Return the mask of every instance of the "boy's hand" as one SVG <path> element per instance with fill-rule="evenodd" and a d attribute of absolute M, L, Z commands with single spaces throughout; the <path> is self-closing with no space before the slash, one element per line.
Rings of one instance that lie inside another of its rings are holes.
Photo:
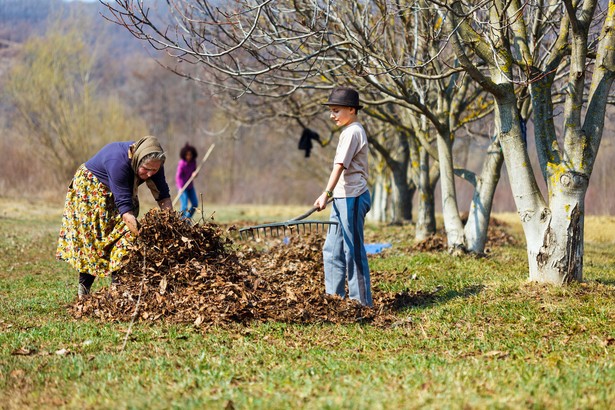
<path fill-rule="evenodd" d="M 327 205 L 328 199 L 326 192 L 323 192 L 317 199 L 314 204 L 314 208 L 315 206 L 318 211 L 321 211 L 325 209 Z"/>

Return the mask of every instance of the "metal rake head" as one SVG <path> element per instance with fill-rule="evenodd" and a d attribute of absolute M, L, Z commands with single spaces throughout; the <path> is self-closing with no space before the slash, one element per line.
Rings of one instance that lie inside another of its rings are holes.
<path fill-rule="evenodd" d="M 286 236 L 287 234 L 300 234 L 316 232 L 322 232 L 333 227 L 337 229 L 338 223 L 329 221 L 305 220 L 307 221 L 293 221 L 264 224 L 243 228 L 239 230 L 239 235 L 240 239 L 254 238 L 259 237 L 276 236 Z"/>

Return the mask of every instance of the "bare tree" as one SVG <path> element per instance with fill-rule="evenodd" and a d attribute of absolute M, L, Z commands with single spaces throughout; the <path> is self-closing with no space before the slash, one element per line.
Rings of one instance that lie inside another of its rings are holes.
<path fill-rule="evenodd" d="M 439 4 L 440 10 L 448 26 L 456 54 L 466 69 L 479 84 L 494 96 L 501 143 L 515 201 L 523 226 L 527 242 L 530 280 L 560 284 L 582 279 L 583 256 L 584 200 L 603 132 L 606 107 L 615 72 L 615 1 L 584 0 L 580 1 L 504 1 L 494 0 L 472 7 L 462 2 L 456 1 Z M 539 189 L 529 159 L 517 96 L 523 88 L 528 88 L 532 106 L 536 147 L 541 171 L 547 186 L 548 198 L 544 198 Z M 561 132 L 557 131 L 557 120 L 561 120 Z"/>
<path fill-rule="evenodd" d="M 308 0 L 286 1 L 239 1 L 214 5 L 210 2 L 173 0 L 167 1 L 170 17 L 165 23 L 162 9 L 157 15 L 142 2 L 131 0 L 118 0 L 108 6 L 111 20 L 126 27 L 137 37 L 147 41 L 156 49 L 165 50 L 181 62 L 198 64 L 204 68 L 204 75 L 192 79 L 216 86 L 222 86 L 236 97 L 246 95 L 281 99 L 297 93 L 307 107 L 314 106 L 325 91 L 339 84 L 351 85 L 361 90 L 368 115 L 391 124 L 397 131 L 395 137 L 415 138 L 408 146 L 420 146 L 439 162 L 446 230 L 450 248 L 483 252 L 492 197 L 499 174 L 498 167 L 485 166 L 481 178 L 468 172 L 457 172 L 475 184 L 477 193 L 465 232 L 459 214 L 455 190 L 452 151 L 455 133 L 468 121 L 475 120 L 489 112 L 478 95 L 483 91 L 475 87 L 469 77 L 462 74 L 462 67 L 445 49 L 448 39 L 442 29 L 442 18 L 424 1 L 319 2 Z M 430 130 L 436 130 L 435 145 L 420 138 L 430 134 Z M 396 178 L 396 186 L 401 189 L 408 179 L 406 175 Z M 392 104 L 396 106 L 397 115 L 389 115 L 386 107 Z M 184 76 L 180 66 L 169 67 Z"/>

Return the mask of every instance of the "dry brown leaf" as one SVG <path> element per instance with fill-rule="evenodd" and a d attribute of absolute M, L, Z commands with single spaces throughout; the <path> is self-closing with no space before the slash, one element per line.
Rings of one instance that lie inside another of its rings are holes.
<path fill-rule="evenodd" d="M 11 355 L 22 356 L 26 356 L 33 355 L 37 352 L 36 349 L 33 349 L 22 347 L 11 352 Z"/>

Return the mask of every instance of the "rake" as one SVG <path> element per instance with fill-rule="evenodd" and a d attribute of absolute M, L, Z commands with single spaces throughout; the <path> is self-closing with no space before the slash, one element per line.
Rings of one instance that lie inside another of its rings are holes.
<path fill-rule="evenodd" d="M 318 209 L 314 207 L 308 211 L 301 215 L 283 222 L 270 223 L 252 226 L 240 229 L 239 234 L 240 238 L 244 239 L 249 237 L 253 238 L 262 236 L 266 237 L 268 233 L 271 236 L 277 236 L 295 233 L 299 234 L 309 232 L 323 232 L 331 226 L 337 227 L 338 223 L 333 221 L 304 220 Z"/>

